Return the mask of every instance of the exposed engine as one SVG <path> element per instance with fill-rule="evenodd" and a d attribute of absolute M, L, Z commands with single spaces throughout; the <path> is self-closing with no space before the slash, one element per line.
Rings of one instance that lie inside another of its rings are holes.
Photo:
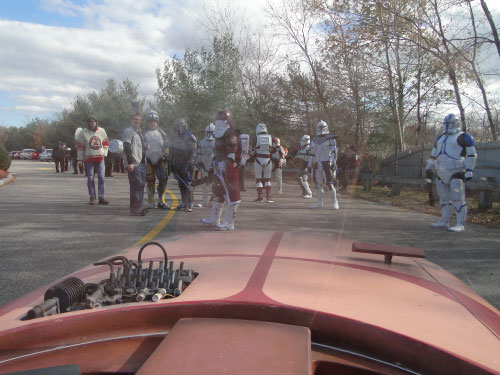
<path fill-rule="evenodd" d="M 174 298 L 180 295 L 199 274 L 190 269 L 184 269 L 184 262 L 180 262 L 179 268 L 174 269 L 174 261 L 168 261 L 167 252 L 163 246 L 156 242 L 148 242 L 141 247 L 138 253 L 137 263 L 122 256 L 116 256 L 102 262 L 94 263 L 94 266 L 108 265 L 110 271 L 109 278 L 96 283 L 85 283 L 77 277 L 71 277 L 49 288 L 45 293 L 43 303 L 32 308 L 22 319 L 25 320 L 72 311 L 95 308 L 101 306 L 120 304 L 124 303 L 150 301 L 156 302 L 164 298 Z M 164 257 L 158 262 L 156 268 L 154 261 L 150 260 L 146 267 L 141 258 L 143 250 L 150 245 L 156 245 L 162 250 Z"/>

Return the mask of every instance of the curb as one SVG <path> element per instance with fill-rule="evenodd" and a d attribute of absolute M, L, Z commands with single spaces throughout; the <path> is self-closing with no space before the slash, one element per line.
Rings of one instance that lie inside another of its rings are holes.
<path fill-rule="evenodd" d="M 7 177 L 0 179 L 0 187 L 1 187 L 8 184 L 9 183 L 14 181 L 15 180 L 15 176 L 14 175 L 9 173 L 7 176 Z"/>

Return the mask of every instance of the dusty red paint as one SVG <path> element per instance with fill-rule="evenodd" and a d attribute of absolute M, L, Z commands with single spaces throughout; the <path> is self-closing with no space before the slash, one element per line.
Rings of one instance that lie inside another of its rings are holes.
<path fill-rule="evenodd" d="M 167 332 L 183 317 L 195 317 L 265 321 L 301 326 L 310 329 L 314 341 L 355 351 L 404 365 L 424 373 L 433 373 L 436 369 L 449 374 L 500 373 L 500 359 L 494 357 L 500 347 L 498 338 L 500 314 L 466 287 L 438 268 L 412 259 L 395 260 L 392 265 L 385 265 L 376 256 L 359 254 L 355 258 L 349 249 L 352 242 L 343 240 L 331 244 L 332 238 L 326 237 L 314 240 L 322 246 L 321 251 L 315 251 L 317 244 L 303 251 L 293 247 L 294 235 L 280 232 L 223 233 L 244 244 L 245 238 L 259 236 L 262 247 L 225 249 L 213 245 L 212 238 L 206 235 L 164 244 L 170 252 L 169 259 L 184 260 L 187 266 L 195 265 L 200 276 L 179 299 L 150 303 L 124 305 L 61 315 L 20 323 L 17 318 L 34 303 L 34 299 L 44 294 L 45 287 L 0 308 L 0 372 L 28 369 L 31 362 L 24 360 L 1 362 L 13 357 L 45 349 L 120 336 L 149 334 Z M 122 354 L 106 365 L 114 371 L 125 368 L 136 371 L 160 341 L 158 337 L 114 340 L 105 344 Z M 33 356 L 47 364 L 88 359 L 81 364 L 87 373 L 97 372 L 104 362 L 87 360 L 101 351 L 100 344 L 96 343 L 70 349 L 75 355 L 68 356 L 68 348 Z M 287 272 L 290 268 L 307 275 L 307 282 L 318 287 L 299 292 Z M 108 272 L 104 266 L 81 270 L 72 275 L 91 279 Z M 360 304 L 351 310 L 356 314 L 346 314 L 350 305 L 360 301 L 352 298 L 352 293 L 359 293 L 361 298 L 384 301 L 378 306 Z M 337 294 L 343 281 L 353 291 L 349 294 Z M 457 322 L 456 331 L 449 331 L 450 319 Z M 130 258 L 138 251 L 130 248 L 124 254 Z M 450 337 L 439 342 L 439 330 Z M 327 362 L 336 363 L 333 355 L 325 354 Z M 357 364 L 357 357 L 349 357 L 348 362 Z M 205 289 L 210 284 L 217 285 L 217 290 Z M 471 340 L 463 330 L 473 330 Z M 306 296 L 319 303 L 308 304 Z M 412 317 L 416 313 L 421 314 L 424 320 Z M 329 368 L 324 362 L 318 368 Z"/>

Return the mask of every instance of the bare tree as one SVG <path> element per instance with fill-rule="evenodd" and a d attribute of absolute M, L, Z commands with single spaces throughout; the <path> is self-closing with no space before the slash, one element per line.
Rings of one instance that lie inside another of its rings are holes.
<path fill-rule="evenodd" d="M 249 23 L 245 10 L 240 8 L 228 1 L 213 0 L 205 6 L 208 21 L 204 26 L 209 33 L 220 38 L 231 37 L 241 56 L 239 67 L 239 89 L 245 101 L 247 115 L 253 118 L 254 125 L 258 122 L 266 122 L 275 126 L 281 125 L 283 121 L 276 118 L 276 106 L 280 95 L 274 95 L 277 72 L 285 65 L 283 57 L 277 52 L 278 48 L 275 41 L 269 34 L 262 23 Z"/>
<path fill-rule="evenodd" d="M 363 104 L 363 96 L 367 97 L 364 92 L 363 81 L 369 74 L 365 59 L 360 56 L 369 53 L 362 40 L 362 31 L 347 14 L 347 8 L 345 4 L 333 3 L 323 0 L 319 0 L 311 4 L 311 8 L 325 17 L 325 36 L 322 41 L 322 51 L 323 59 L 328 62 L 329 73 L 326 75 L 333 77 L 328 82 L 330 86 L 330 91 L 334 91 L 342 107 L 338 114 L 345 113 L 349 102 L 353 110 L 353 120 L 348 122 L 354 123 L 354 145 L 357 151 L 363 148 L 366 140 L 365 127 L 366 116 Z"/>
<path fill-rule="evenodd" d="M 309 6 L 306 0 L 281 0 L 280 5 L 268 4 L 269 14 L 275 22 L 275 26 L 282 32 L 278 35 L 287 38 L 288 42 L 299 49 L 301 56 L 300 60 L 306 63 L 312 75 L 314 84 L 315 93 L 318 101 L 321 105 L 324 114 L 328 123 L 335 126 L 331 118 L 325 93 L 325 88 L 319 75 L 319 70 L 320 62 L 316 59 L 317 51 L 314 51 L 314 32 L 318 22 L 309 10 Z"/>
<path fill-rule="evenodd" d="M 492 139 L 496 142 L 498 140 L 489 103 L 483 81 L 481 75 L 478 70 L 476 61 L 477 51 L 480 47 L 480 43 L 478 41 L 478 37 L 474 13 L 471 5 L 471 1 L 469 0 L 467 2 L 469 9 L 470 16 L 474 37 L 472 49 L 472 57 L 463 56 L 470 65 L 471 70 L 477 85 L 481 92 L 485 110 L 487 117 Z M 483 6 L 484 1 L 482 0 L 481 2 Z M 483 9 L 487 6 L 485 3 Z"/>
<path fill-rule="evenodd" d="M 496 44 L 497 51 L 500 58 L 500 41 L 497 29 L 492 17 L 491 13 L 488 8 L 486 4 L 485 0 L 480 0 L 481 6 L 488 21 L 491 29 L 494 41 L 495 46 Z"/>

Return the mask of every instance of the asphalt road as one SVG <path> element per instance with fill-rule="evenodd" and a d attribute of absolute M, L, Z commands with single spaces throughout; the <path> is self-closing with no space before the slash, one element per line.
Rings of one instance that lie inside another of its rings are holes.
<path fill-rule="evenodd" d="M 200 219 L 210 214 L 210 208 L 199 208 L 190 213 L 152 209 L 145 218 L 128 216 L 129 188 L 126 174 L 118 174 L 106 180 L 106 197 L 111 203 L 107 206 L 99 205 L 89 206 L 85 177 L 68 172 L 56 175 L 53 163 L 15 160 L 10 170 L 16 175 L 16 181 L 0 188 L 0 306 L 51 281 L 142 241 L 160 239 L 179 234 L 214 230 L 200 224 Z M 312 210 L 308 207 L 314 202 L 300 198 L 300 190 L 297 184 L 284 184 L 284 195 L 274 197 L 275 203 L 252 202 L 256 195 L 253 182 L 247 178 L 247 191 L 242 194 L 242 201 L 236 222 L 237 229 L 321 232 L 366 241 L 426 248 L 427 258 L 451 272 L 500 310 L 500 230 L 477 225 L 468 225 L 466 233 L 451 233 L 444 230 L 429 228 L 429 223 L 435 221 L 436 217 L 420 213 L 402 210 L 385 204 L 378 204 L 339 196 L 340 211 L 328 209 Z M 167 185 L 170 191 L 169 202 L 180 196 L 177 183 L 172 177 Z M 201 188 L 194 194 L 197 202 L 201 197 Z"/>

